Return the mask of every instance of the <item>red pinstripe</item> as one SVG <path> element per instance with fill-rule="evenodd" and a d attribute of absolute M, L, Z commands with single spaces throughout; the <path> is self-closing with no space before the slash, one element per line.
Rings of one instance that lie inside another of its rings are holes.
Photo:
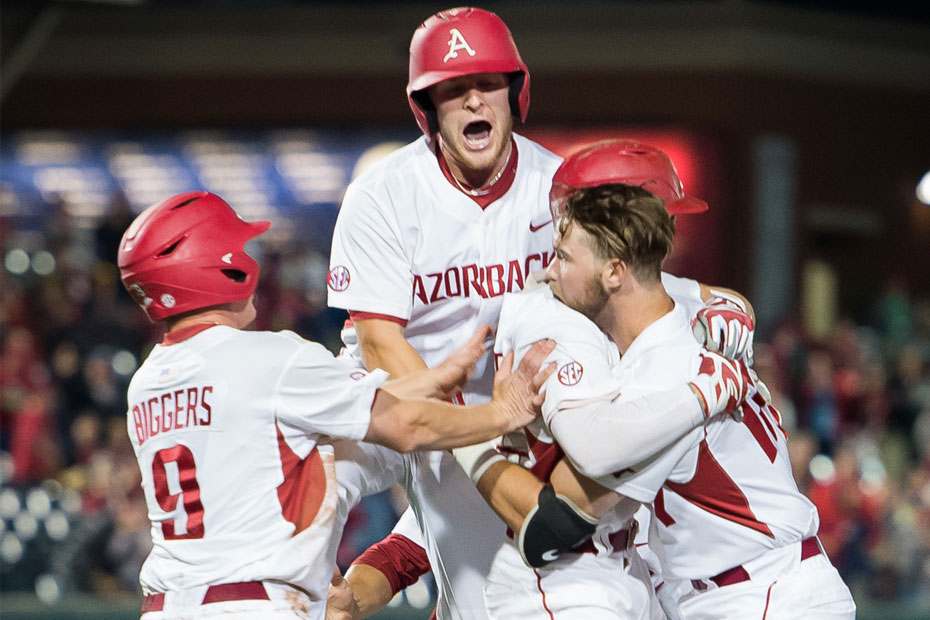
<path fill-rule="evenodd" d="M 767 594 L 766 603 L 763 615 L 761 620 L 765 620 L 770 603 L 771 591 L 777 581 L 771 584 L 768 589 Z"/>
<path fill-rule="evenodd" d="M 542 597 L 542 603 L 545 610 L 548 614 L 550 620 L 554 620 L 554 616 L 552 612 L 548 607 L 546 600 L 546 595 L 542 588 L 541 583 L 541 576 L 538 570 L 534 569 L 534 573 L 537 578 L 537 587 Z"/>

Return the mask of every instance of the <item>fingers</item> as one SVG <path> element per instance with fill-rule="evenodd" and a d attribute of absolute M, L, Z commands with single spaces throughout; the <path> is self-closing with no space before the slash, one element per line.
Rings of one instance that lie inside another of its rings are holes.
<path fill-rule="evenodd" d="M 539 370 L 543 362 L 556 345 L 555 341 L 550 339 L 544 339 L 534 343 L 522 359 L 517 371 L 523 371 L 529 373 L 536 374 Z"/>
<path fill-rule="evenodd" d="M 533 378 L 533 383 L 534 391 L 538 392 L 547 380 L 557 368 L 557 364 L 554 362 L 550 362 L 542 367 L 540 369 Z"/>
<path fill-rule="evenodd" d="M 466 345 L 467 347 L 471 348 L 480 349 L 482 355 L 487 347 L 487 342 L 493 335 L 493 331 L 489 324 L 482 324 L 471 337 Z"/>

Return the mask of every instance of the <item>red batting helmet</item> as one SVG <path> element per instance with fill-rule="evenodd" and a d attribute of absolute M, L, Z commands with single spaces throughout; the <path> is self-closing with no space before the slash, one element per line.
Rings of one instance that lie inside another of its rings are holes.
<path fill-rule="evenodd" d="M 686 196 L 674 165 L 665 153 L 655 147 L 631 140 L 605 140 L 582 149 L 565 160 L 555 173 L 550 193 L 550 206 L 554 220 L 562 213 L 566 199 L 574 190 L 606 184 L 615 183 L 640 186 L 663 199 L 669 212 L 673 215 L 687 213 L 699 213 L 708 210 L 708 204 L 702 200 Z"/>
<path fill-rule="evenodd" d="M 256 289 L 259 266 L 243 249 L 246 242 L 267 230 L 271 222 L 244 222 L 228 204 L 216 195 L 203 191 L 178 194 L 148 208 L 133 221 L 122 237 L 118 254 L 118 264 L 124 286 L 152 320 L 157 321 L 178 314 L 218 304 L 248 299 Z"/>
<path fill-rule="evenodd" d="M 442 11 L 430 17 L 419 26 L 413 35 L 410 46 L 409 77 L 407 93 L 410 106 L 422 131 L 430 137 L 438 131 L 435 110 L 425 91 L 430 86 L 451 78 L 480 73 L 506 73 L 511 75 L 510 88 L 510 102 L 512 114 L 524 122 L 528 113 L 530 76 L 507 26 L 495 13 L 467 6 Z"/>

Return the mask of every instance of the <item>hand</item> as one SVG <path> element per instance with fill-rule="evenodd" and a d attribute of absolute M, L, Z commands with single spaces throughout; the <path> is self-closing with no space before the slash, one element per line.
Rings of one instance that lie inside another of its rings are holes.
<path fill-rule="evenodd" d="M 747 354 L 747 363 L 751 365 L 752 346 L 754 323 L 753 318 L 734 302 L 728 299 L 715 297 L 701 308 L 692 321 L 692 327 L 695 338 L 710 351 L 718 353 L 730 359 L 738 359 Z"/>
<path fill-rule="evenodd" d="M 512 370 L 514 359 L 514 351 L 509 352 L 504 358 L 495 376 L 494 387 L 491 404 L 501 408 L 512 422 L 512 426 L 507 432 L 521 428 L 532 421 L 539 415 L 541 406 L 545 399 L 545 394 L 538 391 L 556 368 L 555 361 L 542 366 L 545 359 L 555 347 L 555 342 L 549 339 L 535 342 L 524 356 L 516 370 Z"/>
<path fill-rule="evenodd" d="M 742 412 L 739 406 L 747 394 L 750 377 L 748 369 L 744 362 L 731 360 L 717 353 L 706 351 L 701 355 L 702 359 L 698 375 L 695 380 L 689 384 L 699 397 L 707 419 L 724 412 L 730 413 L 738 421 L 742 421 Z"/>
<path fill-rule="evenodd" d="M 358 613 L 358 608 L 351 588 L 349 584 L 341 574 L 338 566 L 335 566 L 331 583 L 328 590 L 325 620 L 354 620 Z"/>
<path fill-rule="evenodd" d="M 435 383 L 435 392 L 430 396 L 443 400 L 450 400 L 459 393 L 473 373 L 477 363 L 485 353 L 487 348 L 486 343 L 493 335 L 493 331 L 489 325 L 485 324 L 478 328 L 470 338 L 467 343 L 453 353 L 441 363 L 429 371 L 433 376 Z"/>

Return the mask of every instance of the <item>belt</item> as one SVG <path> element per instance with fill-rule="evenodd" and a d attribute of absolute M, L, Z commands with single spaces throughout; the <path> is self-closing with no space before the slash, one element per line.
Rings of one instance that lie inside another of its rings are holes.
<path fill-rule="evenodd" d="M 206 604 L 220 602 L 244 600 L 270 600 L 267 592 L 262 582 L 255 581 L 227 584 L 212 585 L 207 588 L 201 604 Z M 162 611 L 164 607 L 165 593 L 157 593 L 144 596 L 141 613 Z"/>
<path fill-rule="evenodd" d="M 743 566 L 739 565 L 709 578 L 707 580 L 714 582 L 718 587 L 722 587 L 747 581 L 751 578 L 749 574 Z M 822 553 L 819 541 L 816 536 L 801 540 L 801 561 L 818 555 Z M 692 585 L 698 590 L 706 589 L 707 586 L 700 580 L 692 580 Z"/>

